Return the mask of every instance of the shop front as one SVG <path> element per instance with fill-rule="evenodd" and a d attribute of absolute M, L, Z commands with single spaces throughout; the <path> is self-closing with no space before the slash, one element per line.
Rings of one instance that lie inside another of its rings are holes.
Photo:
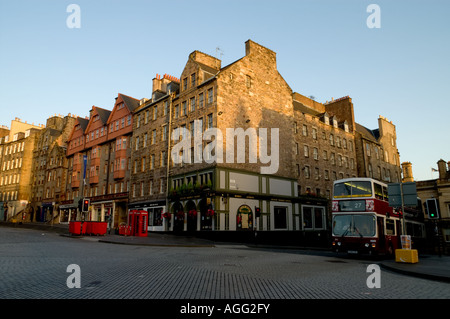
<path fill-rule="evenodd" d="M 63 201 L 59 206 L 59 212 L 60 210 L 59 219 L 59 223 L 63 224 L 67 224 L 71 221 L 73 221 L 77 220 L 77 202 L 70 200 L 68 201 Z"/>
<path fill-rule="evenodd" d="M 137 210 L 143 210 L 148 212 L 148 231 L 166 231 L 170 229 L 170 218 L 164 218 L 164 215 L 166 207 L 166 200 L 154 200 L 152 201 L 147 201 L 131 203 L 128 206 L 128 211 Z"/>
<path fill-rule="evenodd" d="M 119 226 L 122 223 L 127 223 L 127 215 L 128 193 L 124 192 L 125 193 L 120 193 L 110 194 L 92 197 L 90 199 L 90 204 L 89 211 L 86 216 L 86 220 L 90 221 L 103 222 L 107 222 L 107 229 L 109 233 L 118 232 Z"/>

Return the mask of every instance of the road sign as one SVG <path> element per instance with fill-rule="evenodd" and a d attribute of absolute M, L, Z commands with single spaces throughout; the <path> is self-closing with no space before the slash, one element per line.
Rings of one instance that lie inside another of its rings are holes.
<path fill-rule="evenodd" d="M 418 205 L 417 197 L 416 182 L 409 182 L 407 183 L 392 183 L 388 184 L 389 206 L 394 207 L 410 206 L 415 207 Z"/>
<path fill-rule="evenodd" d="M 416 184 L 417 183 L 413 182 L 402 183 L 403 202 L 404 206 L 410 206 L 415 207 L 418 205 L 417 196 Z"/>
<path fill-rule="evenodd" d="M 401 184 L 399 183 L 390 183 L 392 184 L 388 184 L 388 188 L 389 206 L 392 207 L 401 207 L 402 205 L 401 188 Z"/>

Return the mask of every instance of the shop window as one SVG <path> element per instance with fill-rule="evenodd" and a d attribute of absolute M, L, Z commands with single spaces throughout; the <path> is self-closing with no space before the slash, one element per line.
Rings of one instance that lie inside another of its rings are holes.
<path fill-rule="evenodd" d="M 325 209 L 324 207 L 316 206 L 303 206 L 302 209 L 302 215 L 303 225 L 304 229 L 311 230 L 321 230 L 325 228 Z"/>
<path fill-rule="evenodd" d="M 274 228 L 277 229 L 286 229 L 287 227 L 287 207 L 274 207 Z"/>

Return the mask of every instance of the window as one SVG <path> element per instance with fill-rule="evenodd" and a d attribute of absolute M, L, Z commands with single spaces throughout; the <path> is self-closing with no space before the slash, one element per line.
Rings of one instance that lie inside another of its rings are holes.
<path fill-rule="evenodd" d="M 302 130 L 302 134 L 303 136 L 307 136 L 308 134 L 308 130 L 306 125 L 303 125 Z"/>
<path fill-rule="evenodd" d="M 157 119 L 157 113 L 158 109 L 156 105 L 155 105 L 153 109 L 153 115 L 152 119 L 155 120 Z"/>
<path fill-rule="evenodd" d="M 213 128 L 213 114 L 208 114 L 207 121 L 207 128 L 210 129 L 208 128 Z"/>
<path fill-rule="evenodd" d="M 167 138 L 167 125 L 163 125 L 162 128 L 162 141 L 165 141 Z"/>
<path fill-rule="evenodd" d="M 187 101 L 183 101 L 185 102 L 182 102 L 182 114 L 181 114 L 182 116 L 187 114 Z"/>
<path fill-rule="evenodd" d="M 207 100 L 208 104 L 214 103 L 213 102 L 213 90 L 211 87 L 210 90 L 209 88 L 207 92 L 208 94 L 208 102 Z"/>
<path fill-rule="evenodd" d="M 160 182 L 160 193 L 164 193 L 164 181 L 161 177 Z"/>
<path fill-rule="evenodd" d="M 196 111 L 195 110 L 195 97 L 194 97 L 190 99 L 190 112 Z"/>
<path fill-rule="evenodd" d="M 276 207 L 278 206 L 274 207 L 274 228 L 277 229 L 287 229 L 287 207 Z"/>
<path fill-rule="evenodd" d="M 199 95 L 199 108 L 202 108 L 204 105 L 204 95 L 205 94 L 201 93 Z"/>
<path fill-rule="evenodd" d="M 156 130 L 155 128 L 152 132 L 151 143 L 152 145 L 156 143 Z"/>
<path fill-rule="evenodd" d="M 336 164 L 335 157 L 335 153 L 331 153 L 330 158 L 331 164 L 334 165 Z"/>
<path fill-rule="evenodd" d="M 305 205 L 303 206 L 302 207 L 302 213 L 303 225 L 304 229 L 315 230 L 319 230 L 324 229 L 325 225 L 325 209 L 324 207 L 314 206 L 309 206 Z"/>
<path fill-rule="evenodd" d="M 315 139 L 316 141 L 317 137 L 317 129 L 316 128 L 312 128 L 312 135 L 313 139 Z"/>
<path fill-rule="evenodd" d="M 163 112 L 163 116 L 166 116 L 168 113 L 168 101 L 165 101 L 164 104 Z"/>
<path fill-rule="evenodd" d="M 191 87 L 195 87 L 196 85 L 196 73 L 193 73 L 191 76 Z"/>
<path fill-rule="evenodd" d="M 153 155 L 151 155 L 150 158 L 150 169 L 154 169 L 155 160 L 155 156 Z"/>
<path fill-rule="evenodd" d="M 183 90 L 186 90 L 188 86 L 188 78 L 184 78 L 183 81 Z"/>
<path fill-rule="evenodd" d="M 139 136 L 137 136 L 135 140 L 135 150 L 138 150 L 139 146 Z"/>
<path fill-rule="evenodd" d="M 248 75 L 246 75 L 246 84 L 247 88 L 251 88 L 252 84 L 252 80 L 250 76 Z"/>
<path fill-rule="evenodd" d="M 320 159 L 318 157 L 318 150 L 319 149 L 315 148 L 313 150 L 313 158 L 316 160 Z"/>
<path fill-rule="evenodd" d="M 310 177 L 310 171 L 309 166 L 305 166 L 304 169 L 304 174 L 306 179 L 309 179 Z"/>
<path fill-rule="evenodd" d="M 306 145 L 304 145 L 304 157 L 309 157 L 309 147 Z"/>

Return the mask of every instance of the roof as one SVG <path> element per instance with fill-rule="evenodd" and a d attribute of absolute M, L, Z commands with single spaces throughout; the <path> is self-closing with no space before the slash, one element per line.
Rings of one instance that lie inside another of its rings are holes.
<path fill-rule="evenodd" d="M 111 113 L 111 112 L 112 111 L 97 107 L 94 106 L 95 109 L 101 120 L 103 124 L 106 124 Z"/>
<path fill-rule="evenodd" d="M 294 99 L 293 102 L 294 110 L 302 112 L 302 113 L 311 114 L 311 115 L 319 117 L 325 113 L 321 112 L 309 107 L 298 101 Z"/>
<path fill-rule="evenodd" d="M 365 138 L 372 141 L 377 143 L 378 141 L 379 135 L 379 131 L 378 129 L 374 130 L 371 130 L 358 123 L 355 123 L 356 129 L 356 131 L 362 135 Z"/>
<path fill-rule="evenodd" d="M 89 120 L 81 117 L 78 117 L 77 120 L 80 125 L 81 128 L 83 132 L 84 132 L 89 122 Z"/>
<path fill-rule="evenodd" d="M 128 107 L 129 111 L 132 112 L 139 107 L 140 101 L 141 100 L 136 99 L 126 95 L 119 93 L 119 94 L 127 107 Z"/>

